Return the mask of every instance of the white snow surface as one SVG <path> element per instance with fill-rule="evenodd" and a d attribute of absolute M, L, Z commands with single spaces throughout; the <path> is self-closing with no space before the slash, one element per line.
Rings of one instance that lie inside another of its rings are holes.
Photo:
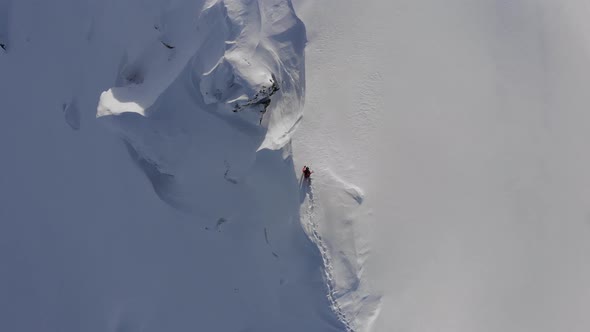
<path fill-rule="evenodd" d="M 590 159 L 584 147 L 590 121 L 587 98 L 590 6 L 581 0 L 451 0 L 447 1 L 369 0 L 197 0 L 0 0 L 0 99 L 4 117 L 0 124 L 0 146 L 3 153 L 0 176 L 0 331 L 103 331 L 122 332 L 181 331 L 267 332 L 512 331 L 588 331 L 590 323 L 586 310 L 590 305 L 589 218 Z M 301 167 L 309 164 L 314 172 L 311 183 L 300 178 Z"/>
<path fill-rule="evenodd" d="M 288 0 L 247 0 L 205 1 L 183 0 L 77 1 L 0 0 L 0 90 L 4 119 L 0 124 L 0 142 L 3 153 L 0 196 L 0 331 L 92 331 L 133 332 L 164 331 L 345 331 L 347 327 L 332 300 L 322 253 L 306 230 L 301 211 L 308 206 L 309 184 L 299 182 L 288 144 L 301 117 L 305 88 L 304 48 L 306 41 L 305 28 Z"/>
<path fill-rule="evenodd" d="M 328 215 L 338 213 L 331 221 L 348 220 L 350 236 L 328 228 L 329 220 L 318 225 L 324 242 L 338 248 L 333 251 L 360 264 L 348 264 L 360 277 L 360 293 L 374 296 L 342 302 L 368 307 L 380 301 L 375 316 L 367 315 L 361 330 L 380 332 L 403 331 L 409 332 L 588 331 L 590 327 L 590 262 L 587 257 L 590 252 L 590 156 L 584 143 L 590 138 L 589 86 L 590 74 L 589 2 L 576 0 L 469 0 L 438 1 L 376 0 L 294 0 L 295 9 L 307 27 L 308 44 L 306 48 L 307 83 L 304 118 L 293 140 L 293 152 L 299 165 L 310 164 L 314 170 L 315 202 Z M 332 188 L 332 174 L 363 189 L 365 197 L 360 207 L 346 211 L 330 205 L 342 187 Z M 353 237 L 357 251 L 349 249 Z"/>

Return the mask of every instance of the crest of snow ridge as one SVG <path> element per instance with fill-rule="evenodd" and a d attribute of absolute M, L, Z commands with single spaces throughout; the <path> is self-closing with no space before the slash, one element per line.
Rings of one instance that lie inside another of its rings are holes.
<path fill-rule="evenodd" d="M 134 113 L 147 118 L 156 106 L 158 100 L 176 80 L 188 78 L 190 88 L 202 111 L 215 112 L 231 123 L 247 123 L 264 129 L 265 138 L 258 148 L 279 148 L 286 144 L 301 115 L 304 95 L 304 66 L 303 55 L 305 40 L 305 30 L 301 21 L 297 18 L 289 1 L 281 0 L 255 1 L 248 0 L 238 1 L 227 0 L 202 2 L 186 1 L 164 12 L 154 25 L 153 38 L 142 45 L 132 45 L 122 61 L 117 86 L 102 93 L 97 111 L 97 117 L 116 116 L 125 113 Z M 117 124 L 116 127 L 124 133 L 126 129 Z"/>
<path fill-rule="evenodd" d="M 115 87 L 102 93 L 97 110 L 97 117 L 112 128 L 123 138 L 131 156 L 147 176 L 161 199 L 173 206 L 211 216 L 228 209 L 222 202 L 243 197 L 243 176 L 248 173 L 260 149 L 280 149 L 288 142 L 301 116 L 304 96 L 304 62 L 305 30 L 288 0 L 238 0 L 198 1 L 178 0 L 165 9 L 135 44 L 128 45 L 122 58 Z M 226 171 L 218 177 L 198 171 L 202 169 Z M 199 198 L 201 188 L 212 188 L 205 200 Z"/>

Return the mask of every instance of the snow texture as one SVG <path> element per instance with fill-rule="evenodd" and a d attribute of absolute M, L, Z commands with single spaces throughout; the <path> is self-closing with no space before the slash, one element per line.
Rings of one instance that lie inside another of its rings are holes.
<path fill-rule="evenodd" d="M 590 120 L 588 109 L 590 6 L 584 0 L 421 0 L 292 0 L 0 0 L 0 97 L 3 118 L 0 122 L 0 331 L 130 332 L 191 331 L 255 332 L 394 331 L 420 332 L 589 331 L 590 233 L 590 158 L 585 148 Z M 315 171 L 310 182 L 300 178 L 303 164 Z"/>
<path fill-rule="evenodd" d="M 417 1 L 395 0 L 339 1 L 294 0 L 295 9 L 306 25 L 309 41 L 306 48 L 307 80 L 305 116 L 293 139 L 293 152 L 299 164 L 310 164 L 316 171 L 313 182 L 316 211 L 347 216 L 353 226 L 358 250 L 352 250 L 338 230 L 321 231 L 331 223 L 323 218 L 318 224 L 323 241 L 345 249 L 341 255 L 353 258 L 360 253 L 367 260 L 351 260 L 352 272 L 360 266 L 360 281 L 381 299 L 377 317 L 366 320 L 375 332 L 404 331 L 408 332 L 589 331 L 590 293 L 589 229 L 590 203 L 590 158 L 585 143 L 589 138 L 590 114 L 588 110 L 590 5 L 584 0 L 481 0 Z M 337 198 L 338 187 L 331 192 L 326 172 L 362 188 L 365 196 L 361 205 L 347 213 L 324 202 Z"/>
<path fill-rule="evenodd" d="M 287 2 L 275 1 L 258 2 L 254 1 L 213 1 L 199 7 L 196 2 L 186 2 L 162 14 L 157 24 L 157 36 L 139 51 L 136 57 L 126 56 L 122 61 L 118 81 L 120 85 L 102 93 L 96 116 L 116 131 L 124 139 L 133 158 L 148 176 L 160 198 L 177 208 L 210 217 L 216 216 L 228 210 L 228 202 L 240 201 L 249 190 L 242 180 L 251 171 L 257 152 L 265 148 L 280 149 L 288 142 L 302 112 L 304 84 L 303 48 L 305 41 L 305 30 Z M 212 177 L 207 170 L 224 169 L 231 170 L 231 179 Z M 203 197 L 202 188 L 208 188 L 208 195 Z M 200 9 L 198 17 L 192 17 Z"/>
<path fill-rule="evenodd" d="M 4 269 L 0 275 L 0 331 L 240 331 L 347 331 L 348 320 L 339 310 L 325 256 L 301 216 L 302 192 L 289 143 L 302 116 L 305 90 L 305 28 L 288 0 L 165 1 L 155 0 L 110 1 L 0 1 L 0 41 L 7 47 L 0 55 L 0 98 L 5 118 L 0 124 L 0 146 L 4 153 L 0 183 L 0 260 Z"/>

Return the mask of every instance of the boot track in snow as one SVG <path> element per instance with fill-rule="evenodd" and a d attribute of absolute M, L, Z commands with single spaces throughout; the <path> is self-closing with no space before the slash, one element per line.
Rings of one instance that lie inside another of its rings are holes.
<path fill-rule="evenodd" d="M 333 268 L 327 247 L 318 231 L 318 224 L 313 220 L 318 220 L 315 211 L 315 203 L 313 186 L 310 179 L 306 180 L 302 178 L 302 185 L 308 199 L 307 210 L 305 214 L 305 225 L 308 230 L 308 235 L 310 239 L 319 249 L 322 259 L 324 267 L 324 276 L 328 290 L 327 296 L 330 302 L 333 311 L 345 327 L 347 332 L 355 332 L 354 328 L 342 309 L 335 297 L 335 286 L 334 281 Z"/>

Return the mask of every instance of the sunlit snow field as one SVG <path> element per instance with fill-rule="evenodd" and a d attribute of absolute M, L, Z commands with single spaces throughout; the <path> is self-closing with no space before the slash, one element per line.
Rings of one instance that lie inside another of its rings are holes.
<path fill-rule="evenodd" d="M 307 28 L 309 42 L 306 50 L 307 89 L 304 121 L 294 139 L 295 156 L 311 161 L 363 189 L 366 198 L 356 220 L 363 241 L 372 248 L 362 277 L 383 300 L 372 331 L 587 331 L 590 326 L 587 310 L 590 304 L 590 222 L 590 159 L 586 146 L 590 125 L 588 90 L 590 80 L 588 22 L 590 7 L 586 1 L 324 1 L 296 0 L 296 9 Z"/>
<path fill-rule="evenodd" d="M 0 151 L 0 331 L 110 331 L 114 332 L 197 331 L 245 332 L 404 331 L 410 332 L 587 331 L 590 323 L 586 310 L 590 305 L 589 225 L 590 159 L 584 145 L 590 123 L 588 109 L 590 5 L 578 0 L 337 1 L 333 0 L 0 0 Z M 311 181 L 300 179 L 304 164 L 314 170 Z"/>

